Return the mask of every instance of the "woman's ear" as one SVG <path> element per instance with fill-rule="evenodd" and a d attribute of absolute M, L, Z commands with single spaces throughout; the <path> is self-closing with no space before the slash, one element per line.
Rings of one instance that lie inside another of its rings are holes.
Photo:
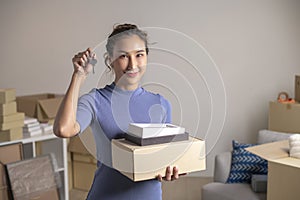
<path fill-rule="evenodd" d="M 105 53 L 104 56 L 104 60 L 105 64 L 109 69 L 110 71 L 113 67 L 112 62 L 112 60 L 108 53 Z"/>

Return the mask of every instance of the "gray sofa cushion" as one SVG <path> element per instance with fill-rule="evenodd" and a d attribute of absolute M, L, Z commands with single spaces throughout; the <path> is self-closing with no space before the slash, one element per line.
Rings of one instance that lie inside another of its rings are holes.
<path fill-rule="evenodd" d="M 267 130 L 260 130 L 258 134 L 257 143 L 258 144 L 268 143 L 278 141 L 284 140 L 288 140 L 289 138 L 292 134 L 290 133 L 279 132 Z"/>
<path fill-rule="evenodd" d="M 202 199 L 209 200 L 265 200 L 266 198 L 266 193 L 254 193 L 251 188 L 250 184 L 225 184 L 221 183 L 213 182 L 202 187 Z"/>
<path fill-rule="evenodd" d="M 231 164 L 232 153 L 230 152 L 224 152 L 217 155 L 216 154 L 215 160 L 214 177 L 214 182 L 217 182 L 226 183 L 227 180 L 230 172 Z"/>

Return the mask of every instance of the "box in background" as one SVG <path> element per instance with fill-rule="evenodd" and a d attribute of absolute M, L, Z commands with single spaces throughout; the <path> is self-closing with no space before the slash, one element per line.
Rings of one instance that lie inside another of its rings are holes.
<path fill-rule="evenodd" d="M 70 168 L 72 168 L 72 182 L 73 188 L 85 191 L 89 191 L 91 187 L 94 177 L 95 172 L 97 168 L 97 161 L 94 157 L 94 156 L 90 154 L 90 152 L 86 149 L 79 136 L 75 136 L 75 137 L 70 138 L 69 147 L 69 151 L 71 154 L 71 164 Z M 91 129 L 88 129 L 84 131 L 88 133 L 83 133 L 81 134 L 86 134 L 90 133 Z"/>
<path fill-rule="evenodd" d="M 0 162 L 3 164 L 0 164 L 0 199 L 3 200 L 9 199 L 8 196 L 8 191 L 7 180 L 6 182 L 7 177 L 5 172 L 5 168 L 4 165 L 9 163 L 18 161 L 22 160 L 23 156 L 23 151 L 21 142 L 16 144 L 1 146 L 0 147 Z"/>
<path fill-rule="evenodd" d="M 0 104 L 4 104 L 12 101 L 15 101 L 16 97 L 16 92 L 14 88 L 10 88 L 2 89 L 0 87 Z"/>
<path fill-rule="evenodd" d="M 6 115 L 15 114 L 17 111 L 17 106 L 16 102 L 12 101 L 14 102 L 4 103 L 6 104 L 0 104 L 0 115 L 2 116 Z"/>
<path fill-rule="evenodd" d="M 0 142 L 4 142 L 9 141 L 22 139 L 23 137 L 23 131 L 22 127 L 16 127 L 18 128 L 13 128 L 9 130 L 1 131 L 0 132 Z"/>
<path fill-rule="evenodd" d="M 300 104 L 298 103 L 286 103 L 270 102 L 269 105 L 269 116 L 268 129 L 274 131 L 282 132 L 295 133 L 300 133 L 300 125 L 299 121 L 300 117 Z"/>
<path fill-rule="evenodd" d="M 268 160 L 268 173 L 267 194 L 268 192 L 267 199 L 270 200 L 280 200 L 285 199 L 294 200 L 298 200 L 300 195 L 299 185 L 300 175 L 300 159 L 293 158 L 289 157 L 289 144 L 288 140 L 283 140 L 285 141 L 274 142 L 247 148 L 247 150 L 263 158 Z"/>
<path fill-rule="evenodd" d="M 47 93 L 45 94 L 41 94 L 24 96 L 20 96 L 16 98 L 17 104 L 17 108 L 18 112 L 24 112 L 26 116 L 37 118 L 40 122 L 47 122 L 55 119 L 56 114 L 63 98 L 63 95 L 51 94 L 52 93 Z"/>
<path fill-rule="evenodd" d="M 72 164 L 73 170 L 73 187 L 76 189 L 84 190 L 85 191 L 89 191 L 93 182 L 94 175 L 97 168 L 96 164 L 92 163 L 88 163 L 84 162 L 73 161 L 73 166 Z"/>
<path fill-rule="evenodd" d="M 205 142 L 202 140 L 196 138 L 190 137 L 189 140 L 185 141 L 176 142 L 161 144 L 145 146 L 139 146 L 132 143 L 124 139 L 112 140 L 112 159 L 113 167 L 134 181 L 139 181 L 143 180 L 154 179 L 159 174 L 164 175 L 167 166 L 177 166 L 181 173 L 186 173 L 204 170 L 206 168 L 205 157 Z"/>
<path fill-rule="evenodd" d="M 300 103 L 300 76 L 296 76 L 295 79 L 295 100 Z"/>

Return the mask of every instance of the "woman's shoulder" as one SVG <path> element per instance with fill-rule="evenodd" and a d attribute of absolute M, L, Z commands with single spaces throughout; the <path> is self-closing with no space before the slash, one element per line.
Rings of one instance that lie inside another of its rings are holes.
<path fill-rule="evenodd" d="M 146 95 L 151 96 L 154 98 L 155 98 L 159 99 L 162 103 L 166 103 L 169 104 L 169 102 L 164 96 L 159 93 L 154 93 L 156 92 L 149 91 L 143 88 L 142 87 L 143 92 L 142 90 L 142 94 Z"/>

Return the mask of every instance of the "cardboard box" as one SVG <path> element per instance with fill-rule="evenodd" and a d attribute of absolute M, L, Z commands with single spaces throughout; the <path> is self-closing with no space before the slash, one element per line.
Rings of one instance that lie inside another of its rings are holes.
<path fill-rule="evenodd" d="M 85 191 L 89 191 L 94 178 L 94 175 L 97 168 L 97 162 L 96 158 L 92 155 L 90 153 L 86 148 L 82 142 L 80 137 L 78 136 L 70 138 L 69 146 L 69 150 L 71 153 L 71 159 L 72 167 L 73 175 L 72 173 L 73 188 Z M 92 130 L 88 129 L 85 132 L 89 133 Z"/>
<path fill-rule="evenodd" d="M 18 112 L 24 112 L 26 116 L 37 118 L 40 122 L 47 122 L 54 119 L 63 98 L 63 95 L 50 94 L 46 93 L 48 94 L 41 94 L 25 96 L 17 97 L 17 108 Z"/>
<path fill-rule="evenodd" d="M 17 111 L 17 106 L 16 102 L 8 102 L 10 103 L 0 104 L 0 116 L 8 115 L 13 114 L 15 114 Z"/>
<path fill-rule="evenodd" d="M 176 142 L 161 144 L 145 146 L 139 146 L 124 139 L 112 140 L 112 159 L 113 167 L 134 181 L 138 181 L 142 180 L 153 179 L 159 174 L 164 175 L 167 166 L 177 166 L 180 173 L 186 173 L 204 170 L 206 168 L 205 157 L 205 142 L 202 140 L 196 138 L 190 137 L 189 140 L 185 141 Z"/>
<path fill-rule="evenodd" d="M 1 200 L 5 200 L 9 199 L 8 196 L 8 190 L 7 180 L 6 182 L 7 177 L 5 172 L 5 168 L 4 165 L 9 163 L 18 161 L 22 159 L 23 157 L 22 143 L 18 143 L 16 144 L 1 146 L 0 147 L 0 162 L 3 164 L 0 164 L 0 198 Z"/>
<path fill-rule="evenodd" d="M 300 76 L 296 76 L 295 79 L 295 99 L 299 104 L 300 102 Z"/>
<path fill-rule="evenodd" d="M 89 191 L 93 182 L 94 175 L 97 168 L 96 164 L 77 161 L 73 161 L 73 166 L 72 164 L 73 170 L 73 187 L 76 189 L 84 190 L 85 191 Z"/>
<path fill-rule="evenodd" d="M 70 161 L 68 161 L 68 181 L 69 191 L 73 189 L 73 169 L 72 162 Z"/>
<path fill-rule="evenodd" d="M 75 137 L 70 138 L 70 140 L 68 148 L 69 152 L 83 154 L 90 155 L 89 151 L 86 149 L 79 136 L 75 136 Z"/>
<path fill-rule="evenodd" d="M 22 160 L 23 156 L 23 150 L 21 142 L 16 144 L 12 144 L 8 145 L 0 146 L 0 162 L 4 164 L 5 164 Z"/>
<path fill-rule="evenodd" d="M 186 132 L 182 134 L 170 135 L 157 137 L 143 138 L 137 137 L 130 134 L 125 134 L 125 139 L 136 144 L 140 146 L 152 145 L 157 144 L 168 143 L 172 142 L 188 140 L 189 138 L 189 134 Z"/>
<path fill-rule="evenodd" d="M 4 142 L 9 141 L 22 139 L 23 137 L 23 131 L 22 127 L 16 127 L 18 128 L 13 128 L 8 130 L 2 131 L 0 131 L 0 142 Z"/>
<path fill-rule="evenodd" d="M 0 123 L 0 131 L 3 131 L 15 128 L 22 127 L 24 126 L 24 120 L 17 120 L 19 121 L 15 121 L 4 123 Z"/>
<path fill-rule="evenodd" d="M 155 137 L 168 136 L 172 135 L 181 134 L 185 133 L 185 128 L 177 126 L 172 124 L 152 123 L 130 123 L 128 129 L 128 133 L 136 137 L 145 138 L 151 138 Z"/>
<path fill-rule="evenodd" d="M 0 162 L 0 199 L 2 200 L 6 200 L 10 199 L 7 197 L 9 197 L 8 192 L 8 187 L 6 179 L 5 167 Z"/>
<path fill-rule="evenodd" d="M 15 89 L 11 88 L 6 88 L 8 89 L 0 89 L 0 104 L 4 104 L 12 101 L 15 101 L 16 97 L 16 93 Z"/>
<path fill-rule="evenodd" d="M 8 115 L 0 116 L 0 123 L 6 123 L 10 122 L 23 120 L 24 122 L 25 117 L 24 113 L 22 113 L 18 112 L 20 113 L 16 113 Z"/>
<path fill-rule="evenodd" d="M 300 117 L 300 105 L 299 103 L 289 104 L 291 103 L 286 103 L 270 102 L 269 105 L 269 120 L 268 129 L 274 131 L 282 132 L 295 133 L 300 133 L 300 125 L 299 121 Z"/>
<path fill-rule="evenodd" d="M 300 159 L 289 157 L 289 144 L 288 140 L 283 140 L 285 141 L 274 142 L 247 148 L 247 150 L 263 158 L 268 160 L 268 171 L 267 200 L 280 200 L 284 199 L 293 200 L 298 200 L 300 195 L 299 185 L 300 179 Z"/>

